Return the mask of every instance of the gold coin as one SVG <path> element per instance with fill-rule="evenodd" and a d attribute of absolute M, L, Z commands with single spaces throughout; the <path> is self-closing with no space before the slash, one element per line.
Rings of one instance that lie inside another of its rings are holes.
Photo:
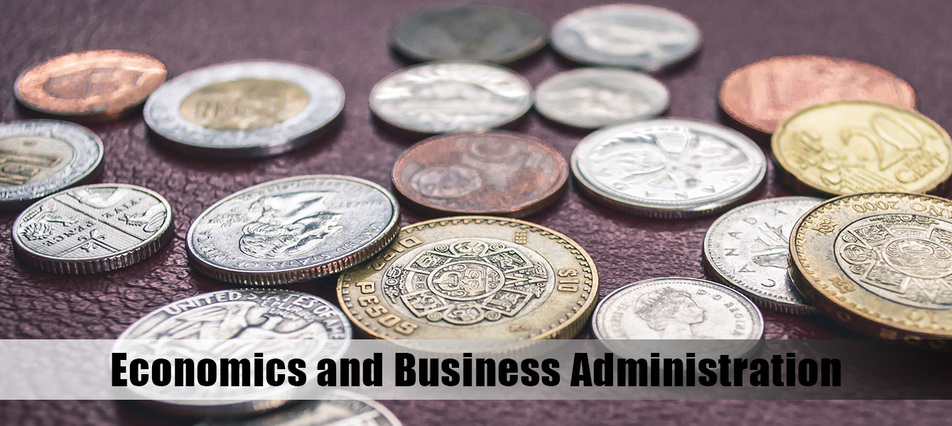
<path fill-rule="evenodd" d="M 818 193 L 829 196 L 868 192 L 888 191 L 922 193 L 939 190 L 952 174 L 952 142 L 948 133 L 930 119 L 916 112 L 878 103 L 862 101 L 842 101 L 819 105 L 801 110 L 782 123 L 772 138 L 772 150 L 786 181 L 801 192 Z"/>

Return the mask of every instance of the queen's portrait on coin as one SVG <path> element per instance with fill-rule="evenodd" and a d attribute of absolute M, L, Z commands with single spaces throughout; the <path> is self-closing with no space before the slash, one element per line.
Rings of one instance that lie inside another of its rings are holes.
<path fill-rule="evenodd" d="M 693 330 L 693 325 L 703 323 L 705 319 L 705 310 L 697 305 L 689 293 L 667 287 L 641 296 L 634 304 L 634 313 L 641 319 L 646 322 L 649 328 L 659 332 L 662 339 L 683 339 L 704 338 Z"/>

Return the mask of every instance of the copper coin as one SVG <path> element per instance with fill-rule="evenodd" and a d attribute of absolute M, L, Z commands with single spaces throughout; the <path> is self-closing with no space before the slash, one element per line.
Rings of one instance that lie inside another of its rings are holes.
<path fill-rule="evenodd" d="M 720 106 L 728 115 L 742 125 L 763 133 L 772 133 L 783 120 L 800 110 L 815 105 L 844 100 L 862 100 L 878 102 L 906 109 L 914 109 L 916 105 L 916 95 L 910 84 L 888 71 L 875 65 L 848 59 L 811 55 L 777 56 L 752 63 L 734 71 L 722 83 L 719 95 Z"/>
<path fill-rule="evenodd" d="M 30 68 L 19 76 L 14 86 L 14 93 L 18 101 L 25 106 L 40 113 L 80 121 L 103 121 L 117 118 L 141 105 L 151 93 L 164 83 L 168 74 L 165 65 L 154 57 L 144 54 L 119 50 L 91 50 L 67 54 L 49 59 Z"/>
<path fill-rule="evenodd" d="M 393 185 L 403 200 L 424 213 L 432 215 L 463 214 L 488 214 L 512 217 L 523 217 L 541 210 L 556 200 L 564 188 L 568 174 L 567 162 L 559 152 L 537 139 L 524 135 L 505 132 L 460 133 L 429 138 L 406 151 L 396 163 L 392 172 Z"/>

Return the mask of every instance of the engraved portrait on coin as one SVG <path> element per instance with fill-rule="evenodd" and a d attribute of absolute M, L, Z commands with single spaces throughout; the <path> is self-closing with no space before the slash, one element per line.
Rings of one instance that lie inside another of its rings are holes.
<path fill-rule="evenodd" d="M 603 68 L 583 68 L 557 74 L 542 82 L 535 91 L 535 108 L 540 114 L 558 123 L 580 128 L 596 128 L 615 123 L 653 118 L 668 109 L 669 95 L 667 88 L 660 82 L 645 74 L 626 70 Z"/>
<path fill-rule="evenodd" d="M 705 337 L 693 329 L 692 325 L 704 323 L 705 319 L 705 310 L 694 301 L 690 293 L 667 287 L 643 295 L 636 300 L 633 309 L 635 314 L 653 330 L 660 332 L 663 339 L 682 339 L 701 338 Z"/>

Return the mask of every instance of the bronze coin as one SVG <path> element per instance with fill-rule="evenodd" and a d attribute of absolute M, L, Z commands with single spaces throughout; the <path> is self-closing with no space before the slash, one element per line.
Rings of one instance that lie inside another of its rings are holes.
<path fill-rule="evenodd" d="M 787 117 L 804 108 L 835 101 L 852 100 L 864 100 L 882 103 L 905 109 L 914 109 L 916 105 L 916 96 L 912 87 L 906 82 L 887 70 L 874 65 L 849 59 L 812 55 L 776 56 L 752 63 L 734 71 L 723 81 L 719 94 L 719 103 L 724 112 L 743 126 L 765 133 L 772 133 Z"/>
<path fill-rule="evenodd" d="M 433 137 L 423 141 L 406 151 L 396 163 L 392 172 L 392 182 L 402 200 L 423 213 L 430 215 L 465 214 L 488 214 L 519 218 L 539 211 L 557 199 L 563 190 L 568 176 L 567 162 L 559 152 L 537 139 L 524 135 L 505 132 L 461 133 Z"/>
<path fill-rule="evenodd" d="M 151 93 L 164 83 L 168 73 L 165 65 L 154 57 L 144 54 L 119 50 L 90 50 L 71 53 L 49 59 L 30 68 L 19 76 L 14 86 L 14 94 L 22 105 L 43 114 L 80 121 L 104 121 L 120 117 L 141 105 Z"/>

